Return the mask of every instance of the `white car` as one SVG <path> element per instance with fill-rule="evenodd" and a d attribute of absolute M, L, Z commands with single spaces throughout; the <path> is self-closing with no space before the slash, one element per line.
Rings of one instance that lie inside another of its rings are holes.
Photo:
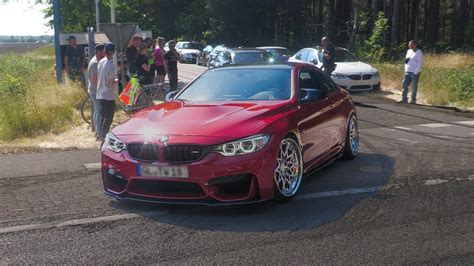
<path fill-rule="evenodd" d="M 176 45 L 176 50 L 180 55 L 180 62 L 185 63 L 196 63 L 196 61 L 201 49 L 203 48 L 201 44 L 196 42 L 177 42 Z M 167 51 L 169 50 L 169 42 L 167 42 L 164 49 Z"/>
<path fill-rule="evenodd" d="M 335 59 L 336 67 L 331 76 L 334 81 L 341 87 L 349 91 L 359 91 L 380 90 L 380 75 L 377 69 L 366 63 L 362 62 L 355 56 L 346 49 L 337 47 L 335 50 Z M 322 48 L 318 47 L 312 48 L 305 48 L 299 51 L 288 60 L 291 62 L 305 62 L 313 64 L 320 68 L 322 67 L 322 61 L 323 57 Z"/>

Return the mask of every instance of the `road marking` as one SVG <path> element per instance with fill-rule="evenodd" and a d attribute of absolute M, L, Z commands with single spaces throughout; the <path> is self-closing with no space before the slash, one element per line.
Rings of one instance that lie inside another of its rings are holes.
<path fill-rule="evenodd" d="M 470 121 L 462 121 L 454 122 L 458 124 L 469 125 L 474 125 L 474 120 Z"/>
<path fill-rule="evenodd" d="M 52 222 L 46 223 L 25 225 L 8 227 L 4 228 L 0 228 L 0 234 L 6 233 L 17 232 L 46 229 L 66 227 L 67 226 L 72 226 L 83 225 L 102 222 L 107 222 L 128 219 L 136 218 L 144 216 L 151 216 L 159 214 L 158 212 L 146 212 L 142 213 L 133 213 L 117 215 L 106 216 L 93 218 L 80 219 L 76 219 L 63 222 Z"/>
<path fill-rule="evenodd" d="M 404 130 L 409 130 L 407 131 L 414 130 L 412 128 L 404 127 L 400 126 L 396 126 L 393 128 Z"/>
<path fill-rule="evenodd" d="M 453 126 L 449 124 L 439 123 L 430 123 L 428 124 L 420 124 L 419 126 L 427 127 L 432 128 L 439 128 Z"/>
<path fill-rule="evenodd" d="M 410 143 L 411 144 L 415 144 L 419 143 L 419 142 L 406 139 L 398 139 L 398 140 Z"/>
<path fill-rule="evenodd" d="M 433 180 L 429 180 L 425 181 L 425 185 L 436 185 L 446 183 L 450 181 L 446 180 L 440 179 L 435 179 Z"/>
<path fill-rule="evenodd" d="M 357 188 L 350 189 L 335 191 L 326 191 L 322 192 L 312 193 L 301 195 L 295 197 L 295 200 L 303 200 L 320 198 L 331 197 L 339 196 L 344 195 L 353 194 L 370 193 L 377 192 L 384 188 L 384 186 L 373 186 L 375 187 Z"/>
<path fill-rule="evenodd" d="M 101 163 L 90 163 L 88 164 L 84 164 L 84 167 L 89 170 L 100 170 L 101 168 Z"/>

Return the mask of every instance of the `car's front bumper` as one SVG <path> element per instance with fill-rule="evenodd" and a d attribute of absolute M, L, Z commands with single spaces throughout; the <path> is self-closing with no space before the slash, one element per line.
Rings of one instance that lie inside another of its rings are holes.
<path fill-rule="evenodd" d="M 117 199 L 133 200 L 175 204 L 192 204 L 221 205 L 250 203 L 268 200 L 273 198 L 275 160 L 278 149 L 278 144 L 275 149 L 272 137 L 263 150 L 252 154 L 232 157 L 228 157 L 215 153 L 209 153 L 202 159 L 196 162 L 181 165 L 187 166 L 189 173 L 189 178 L 164 178 L 140 176 L 137 165 L 150 164 L 132 159 L 126 151 L 115 153 L 103 147 L 102 154 L 102 176 L 105 193 Z M 155 162 L 151 165 L 161 166 L 180 165 L 161 162 Z"/>
<path fill-rule="evenodd" d="M 356 91 L 363 91 L 378 90 L 380 87 L 380 81 L 381 81 L 380 77 L 373 77 L 369 79 L 365 80 L 361 79 L 359 80 L 355 80 L 348 78 L 341 79 L 335 78 L 333 77 L 334 82 L 346 90 L 355 92 Z"/>

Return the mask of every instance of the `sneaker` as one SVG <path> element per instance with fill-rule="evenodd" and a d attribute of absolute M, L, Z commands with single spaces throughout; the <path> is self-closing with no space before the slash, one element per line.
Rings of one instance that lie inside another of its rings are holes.
<path fill-rule="evenodd" d="M 403 99 L 399 101 L 396 102 L 399 103 L 408 103 L 408 101 Z"/>
<path fill-rule="evenodd" d="M 410 104 L 415 104 L 416 106 L 416 101 L 410 101 Z"/>

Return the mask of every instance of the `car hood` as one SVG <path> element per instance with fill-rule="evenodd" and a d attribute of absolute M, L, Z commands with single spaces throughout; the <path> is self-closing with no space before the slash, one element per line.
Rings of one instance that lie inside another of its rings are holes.
<path fill-rule="evenodd" d="M 117 136 L 134 135 L 163 135 L 196 136 L 224 138 L 228 138 L 233 139 L 245 137 L 258 133 L 270 123 L 282 116 L 284 112 L 290 110 L 289 101 L 270 101 L 211 103 L 199 103 L 175 101 L 171 102 L 167 102 L 154 106 L 139 112 L 126 122 L 114 128 L 112 132 Z"/>
<path fill-rule="evenodd" d="M 360 62 L 336 62 L 336 68 L 334 72 L 341 74 L 347 75 L 356 74 L 366 74 L 364 73 L 372 74 L 378 70 L 366 63 Z"/>
<path fill-rule="evenodd" d="M 199 53 L 200 51 L 196 49 L 179 49 L 180 53 Z"/>

